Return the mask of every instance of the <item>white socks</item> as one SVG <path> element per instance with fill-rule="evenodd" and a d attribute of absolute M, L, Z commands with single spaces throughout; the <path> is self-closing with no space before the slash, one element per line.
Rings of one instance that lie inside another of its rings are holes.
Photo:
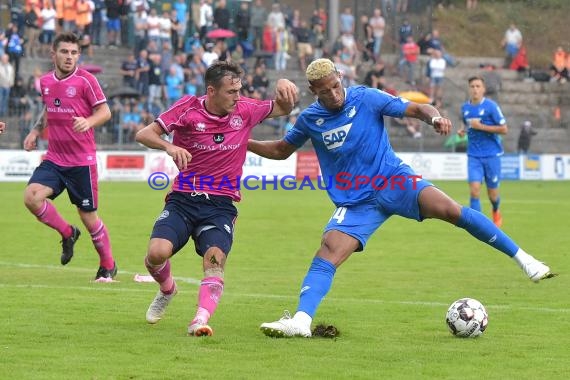
<path fill-rule="evenodd" d="M 297 311 L 299 312 L 296 312 L 293 318 L 294 319 L 304 325 L 309 327 L 310 328 L 312 321 L 312 317 L 311 317 L 306 313 L 301 311 Z"/>
<path fill-rule="evenodd" d="M 520 247 L 519 249 L 513 258 L 522 269 L 524 265 L 536 260 L 535 258 L 528 254 L 523 250 Z"/>

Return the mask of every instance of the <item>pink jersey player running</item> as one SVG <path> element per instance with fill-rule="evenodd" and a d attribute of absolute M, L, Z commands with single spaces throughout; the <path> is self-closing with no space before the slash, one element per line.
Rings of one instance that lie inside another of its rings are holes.
<path fill-rule="evenodd" d="M 216 309 L 224 288 L 224 266 L 233 242 L 234 224 L 237 217 L 237 210 L 233 203 L 240 200 L 239 183 L 246 154 L 248 141 L 252 128 L 265 119 L 289 114 L 297 98 L 297 87 L 289 80 L 281 79 L 276 83 L 276 100 L 257 100 L 240 96 L 242 71 L 237 64 L 219 61 L 212 64 L 205 73 L 206 95 L 201 97 L 186 96 L 181 99 L 149 125 L 137 133 L 136 140 L 150 148 L 163 150 L 172 157 L 180 171 L 166 200 L 165 206 L 154 225 L 145 260 L 145 264 L 150 274 L 160 285 L 159 291 L 147 310 L 146 319 L 149 324 L 157 323 L 163 316 L 169 303 L 178 290 L 171 273 L 170 258 L 180 250 L 192 238 L 198 255 L 202 256 L 204 276 L 199 287 L 197 312 L 187 328 L 190 336 L 210 336 L 214 332 L 207 323 Z M 160 137 L 165 133 L 174 133 L 172 144 Z"/>
<path fill-rule="evenodd" d="M 49 128 L 47 153 L 43 161 L 34 171 L 24 192 L 24 201 L 27 208 L 43 223 L 59 232 L 62 237 L 61 265 L 67 265 L 74 255 L 74 246 L 80 235 L 80 230 L 63 219 L 49 199 L 54 199 L 66 189 L 72 203 L 76 205 L 81 221 L 89 232 L 93 243 L 100 259 L 99 267 L 95 277 L 96 282 L 111 282 L 117 272 L 117 266 L 113 257 L 107 228 L 97 214 L 98 202 L 98 185 L 96 147 L 93 128 L 100 126 L 110 119 L 111 113 L 104 94 L 95 77 L 87 71 L 78 68 L 77 63 L 80 55 L 79 38 L 70 32 L 57 35 L 53 43 L 51 53 L 55 69 L 40 77 L 41 96 L 44 106 L 43 112 L 35 126 L 24 140 L 24 149 L 30 151 L 36 148 L 36 141 L 43 129 Z"/>

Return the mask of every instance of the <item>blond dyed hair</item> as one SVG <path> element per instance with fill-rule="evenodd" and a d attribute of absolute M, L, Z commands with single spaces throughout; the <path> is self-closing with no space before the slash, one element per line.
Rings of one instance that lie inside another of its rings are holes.
<path fill-rule="evenodd" d="M 309 82 L 317 81 L 333 73 L 338 72 L 334 64 L 331 60 L 325 58 L 321 58 L 315 60 L 309 64 L 306 70 L 306 77 Z"/>

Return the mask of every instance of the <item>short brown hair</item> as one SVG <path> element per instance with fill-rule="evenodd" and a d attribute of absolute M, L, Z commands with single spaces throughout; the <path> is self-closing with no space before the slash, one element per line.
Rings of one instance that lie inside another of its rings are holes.
<path fill-rule="evenodd" d="M 468 78 L 468 83 L 470 84 L 472 82 L 476 80 L 480 80 L 484 85 L 485 83 L 485 81 L 483 77 L 481 76 L 475 75 L 477 76 L 472 76 Z"/>
<path fill-rule="evenodd" d="M 243 74 L 241 67 L 237 64 L 232 62 L 220 61 L 216 61 L 210 65 L 206 71 L 205 76 L 205 82 L 207 86 L 212 86 L 215 88 L 219 88 L 220 85 L 223 78 L 227 76 L 231 77 L 232 80 L 236 79 L 240 79 Z"/>
<path fill-rule="evenodd" d="M 57 50 L 58 45 L 63 42 L 77 44 L 78 48 L 80 46 L 79 42 L 80 40 L 79 36 L 71 32 L 65 32 L 58 34 L 55 38 L 52 45 L 53 50 Z"/>

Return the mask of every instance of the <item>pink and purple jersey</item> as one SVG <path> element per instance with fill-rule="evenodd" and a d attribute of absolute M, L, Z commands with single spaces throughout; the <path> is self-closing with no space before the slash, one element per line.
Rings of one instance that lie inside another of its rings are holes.
<path fill-rule="evenodd" d="M 192 159 L 186 170 L 181 171 L 174 181 L 172 190 L 184 192 L 203 192 L 214 195 L 222 195 L 231 197 L 235 201 L 239 201 L 241 197 L 239 187 L 247 150 L 247 144 L 252 128 L 261 122 L 272 112 L 273 104 L 271 100 L 257 100 L 249 98 L 241 97 L 232 113 L 221 117 L 210 113 L 206 110 L 204 105 L 206 97 L 185 96 L 178 101 L 169 109 L 160 115 L 156 120 L 167 133 L 174 132 L 173 142 L 175 146 L 183 147 L 192 155 Z"/>
<path fill-rule="evenodd" d="M 40 78 L 41 96 L 46 108 L 48 135 L 48 147 L 46 159 L 64 167 L 77 166 L 87 166 L 96 164 L 96 147 L 93 128 L 81 133 L 73 131 L 73 116 L 86 118 L 92 115 L 94 107 L 106 102 L 106 98 L 96 78 L 90 73 L 82 69 L 76 68 L 75 72 L 61 80 L 57 78 L 53 70 Z"/>

